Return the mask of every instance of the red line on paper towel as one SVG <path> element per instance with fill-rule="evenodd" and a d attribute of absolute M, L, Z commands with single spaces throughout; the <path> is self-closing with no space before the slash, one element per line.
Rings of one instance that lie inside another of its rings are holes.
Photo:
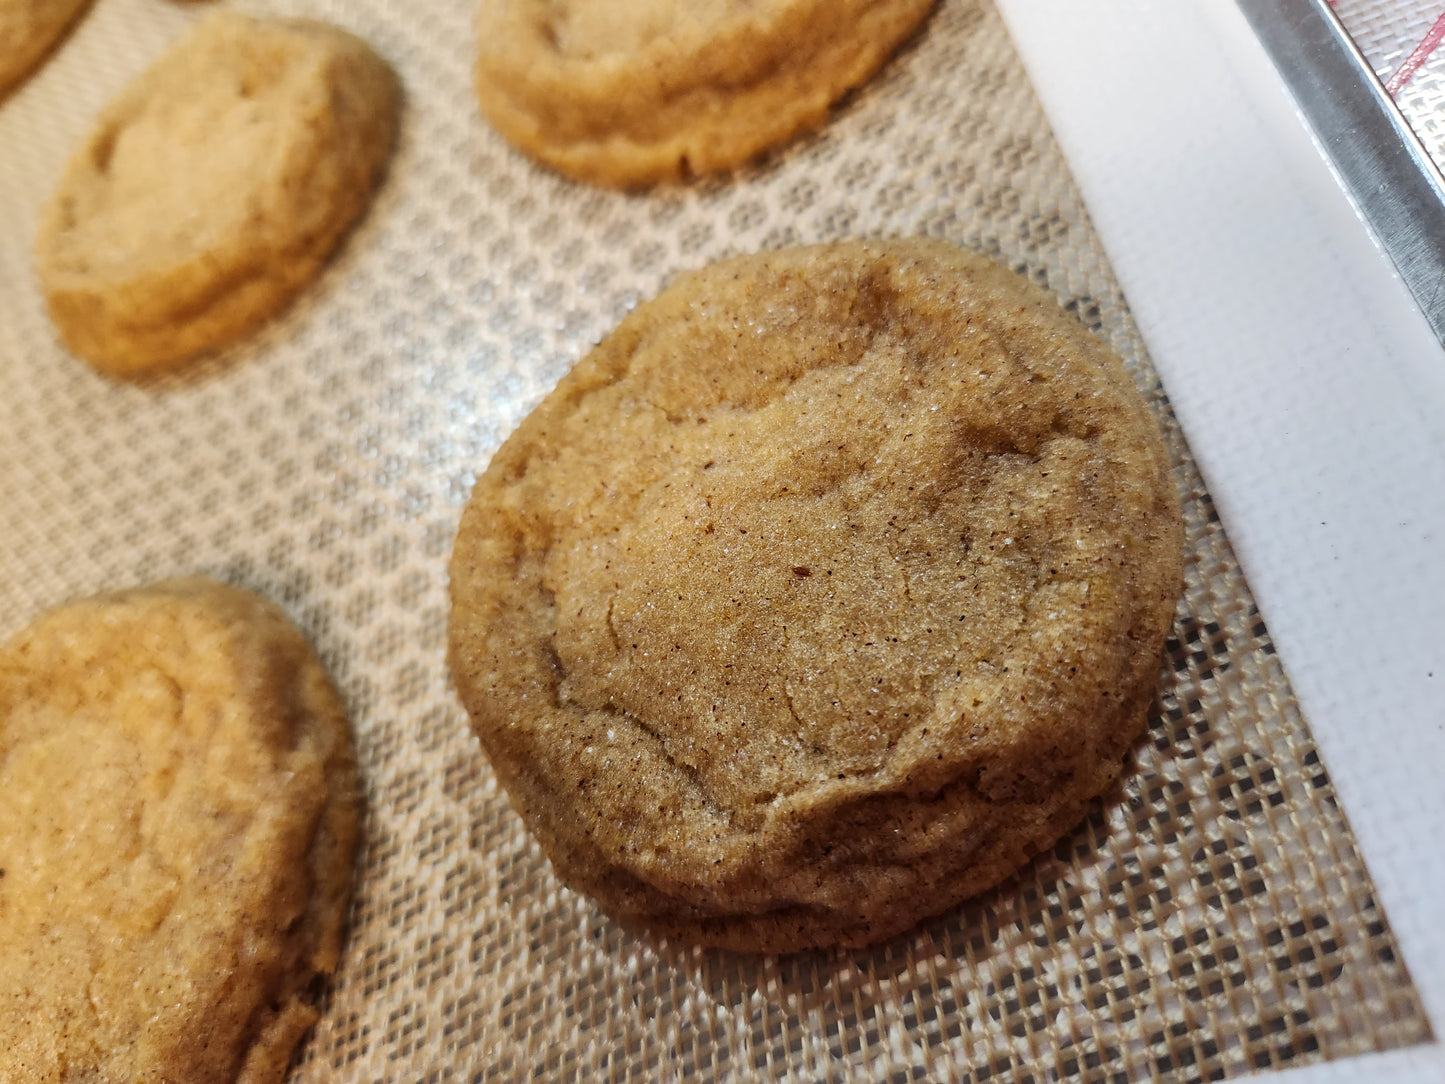
<path fill-rule="evenodd" d="M 1386 85 L 1387 92 L 1393 97 L 1397 95 L 1429 58 L 1445 37 L 1445 12 L 1442 12 L 1425 36 L 1391 77 Z"/>

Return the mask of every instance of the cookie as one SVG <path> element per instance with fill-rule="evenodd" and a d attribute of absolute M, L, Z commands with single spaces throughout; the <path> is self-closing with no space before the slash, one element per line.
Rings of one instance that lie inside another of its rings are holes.
<path fill-rule="evenodd" d="M 294 1047 L 316 1018 L 317 980 L 336 968 L 357 840 L 359 795 L 354 752 L 342 705 L 304 639 L 274 606 L 249 593 L 197 577 L 81 601 L 42 617 L 0 651 L 0 1020 L 0 1081 L 274 1082 L 283 1079 Z"/>
<path fill-rule="evenodd" d="M 927 15 L 931 0 L 485 0 L 478 18 L 479 49 L 474 78 L 483 114 L 509 141 L 567 176 L 604 185 L 632 186 L 728 169 L 825 121 L 832 103 L 873 75 Z"/>
<path fill-rule="evenodd" d="M 207 17 L 105 109 L 94 132 L 72 159 L 44 216 L 36 245 L 37 271 L 53 319 L 67 348 L 103 372 L 127 377 L 174 364 L 235 341 L 267 320 L 318 274 L 325 260 L 369 203 L 395 142 L 401 91 L 393 72 L 364 42 L 331 26 L 304 20 L 256 20 L 222 10 Z"/>
<path fill-rule="evenodd" d="M 808 247 L 734 259 L 688 274 L 630 315 L 563 380 L 493 457 L 464 511 L 452 558 L 449 657 L 454 682 L 500 779 L 561 877 L 623 921 L 692 941 L 743 951 L 783 951 L 881 940 L 998 883 L 1076 824 L 1119 774 L 1123 757 L 1144 729 L 1182 576 L 1182 528 L 1167 455 L 1153 419 L 1119 360 L 1043 292 L 984 258 L 927 240 Z"/>
<path fill-rule="evenodd" d="M 34 69 L 85 7 L 90 0 L 0 0 L 0 95 L 4 95 Z"/>

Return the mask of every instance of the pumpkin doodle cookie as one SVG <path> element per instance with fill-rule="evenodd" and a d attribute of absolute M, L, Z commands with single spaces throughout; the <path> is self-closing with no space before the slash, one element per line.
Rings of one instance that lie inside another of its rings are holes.
<path fill-rule="evenodd" d="M 874 74 L 926 16 L 934 0 L 484 0 L 478 19 L 479 52 L 474 75 L 482 112 L 502 134 L 525 151 L 573 178 L 614 186 L 629 186 L 728 169 L 826 120 L 830 104 Z"/>
<path fill-rule="evenodd" d="M 248 592 L 192 577 L 88 600 L 49 613 L 0 650 L 0 1020 L 0 1081 L 171 1081 L 264 1083 L 284 1078 L 293 1049 L 315 1019 L 316 980 L 336 967 L 357 839 L 359 796 L 355 755 L 340 701 L 304 639 L 275 607 Z"/>
<path fill-rule="evenodd" d="M 1166 453 L 1154 421 L 1119 360 L 1043 292 L 985 259 L 936 242 L 908 240 L 802 248 L 729 260 L 687 275 L 629 316 L 567 376 L 497 452 L 464 511 L 451 564 L 450 664 L 456 686 L 499 777 L 563 880 L 593 896 L 616 917 L 674 936 L 738 950 L 777 951 L 878 941 L 999 882 L 1077 823 L 1119 774 L 1125 753 L 1143 731 L 1182 578 L 1182 527 Z"/>
<path fill-rule="evenodd" d="M 0 96 L 4 95 L 34 69 L 70 25 L 87 5 L 90 0 L 0 0 Z"/>
<path fill-rule="evenodd" d="M 368 204 L 392 151 L 401 93 L 393 72 L 364 42 L 333 27 L 305 20 L 260 21 L 222 10 L 207 17 L 104 110 L 96 129 L 72 159 L 44 216 L 36 247 L 39 278 L 64 345 L 102 371 L 125 377 L 164 367 L 235 341 L 265 321 L 317 275 L 325 260 Z"/>

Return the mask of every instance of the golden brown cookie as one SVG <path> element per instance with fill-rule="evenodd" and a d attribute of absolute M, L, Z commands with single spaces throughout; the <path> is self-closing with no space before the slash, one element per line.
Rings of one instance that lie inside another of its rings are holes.
<path fill-rule="evenodd" d="M 86 6 L 89 0 L 0 0 L 0 97 L 17 84 L 37 65 Z"/>
<path fill-rule="evenodd" d="M 868 79 L 925 18 L 934 0 L 484 0 L 478 19 L 479 52 L 474 76 L 483 113 L 504 136 L 533 156 L 573 178 L 614 186 L 630 186 L 728 169 L 826 120 L 830 104 Z"/>
<path fill-rule="evenodd" d="M 221 10 L 205 18 L 102 113 L 98 126 L 70 163 L 44 217 L 35 249 L 41 285 L 65 346 L 104 372 L 127 377 L 179 362 L 237 340 L 275 313 L 318 273 L 325 260 L 370 201 L 395 141 L 401 90 L 391 69 L 361 40 L 330 26 L 305 20 L 265 21 Z"/>
<path fill-rule="evenodd" d="M 985 259 L 933 241 L 907 240 L 804 248 L 733 259 L 687 275 L 625 319 L 516 430 L 479 480 L 461 523 L 451 566 L 450 669 L 500 779 L 563 878 L 625 921 L 730 949 L 768 951 L 878 941 L 1001 881 L 1081 819 L 1143 729 L 1181 581 L 1182 528 L 1167 455 L 1153 419 L 1119 360 L 1043 292 Z"/>
<path fill-rule="evenodd" d="M 342 705 L 307 643 L 276 607 L 247 592 L 196 577 L 91 599 L 51 612 L 0 650 L 0 1021 L 0 1081 L 98 1081 L 275 1082 L 284 1077 L 293 1049 L 315 1018 L 316 981 L 336 968 L 357 840 L 359 795 L 354 752 Z"/>

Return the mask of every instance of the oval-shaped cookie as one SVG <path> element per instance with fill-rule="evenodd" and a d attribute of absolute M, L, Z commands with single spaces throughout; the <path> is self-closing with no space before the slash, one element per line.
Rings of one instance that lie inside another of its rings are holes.
<path fill-rule="evenodd" d="M 999 882 L 1081 819 L 1143 729 L 1181 581 L 1182 527 L 1166 453 L 1153 419 L 1119 360 L 1042 291 L 984 259 L 936 242 L 909 240 L 803 248 L 734 259 L 689 274 L 632 313 L 563 380 L 494 456 L 464 512 L 451 564 L 450 663 L 455 684 L 499 777 L 561 876 L 619 918 L 692 940 L 747 951 L 875 942 Z"/>
<path fill-rule="evenodd" d="M 0 1081 L 173 1081 L 258 1084 L 282 1080 L 294 1047 L 316 1017 L 317 980 L 336 968 L 356 846 L 360 797 L 354 750 L 340 701 L 306 642 L 276 607 L 247 592 L 192 577 L 87 600 L 49 613 L 0 650 L 0 1020 Z"/>
<path fill-rule="evenodd" d="M 165 367 L 234 341 L 264 322 L 316 276 L 329 254 L 368 205 L 394 145 L 401 91 L 392 71 L 363 41 L 334 27 L 305 20 L 258 20 L 223 11 L 208 16 L 104 110 L 95 131 L 73 157 L 43 218 L 36 246 L 39 277 L 54 322 L 67 348 L 104 372 L 126 377 Z"/>
<path fill-rule="evenodd" d="M 86 6 L 89 0 L 0 0 L 0 97 L 22 80 L 41 60 Z"/>
<path fill-rule="evenodd" d="M 632 186 L 728 169 L 826 120 L 830 104 L 868 79 L 927 16 L 932 0 L 484 0 L 478 19 L 479 52 L 474 75 L 482 112 L 503 135 L 531 155 L 573 178 L 614 186 Z"/>

